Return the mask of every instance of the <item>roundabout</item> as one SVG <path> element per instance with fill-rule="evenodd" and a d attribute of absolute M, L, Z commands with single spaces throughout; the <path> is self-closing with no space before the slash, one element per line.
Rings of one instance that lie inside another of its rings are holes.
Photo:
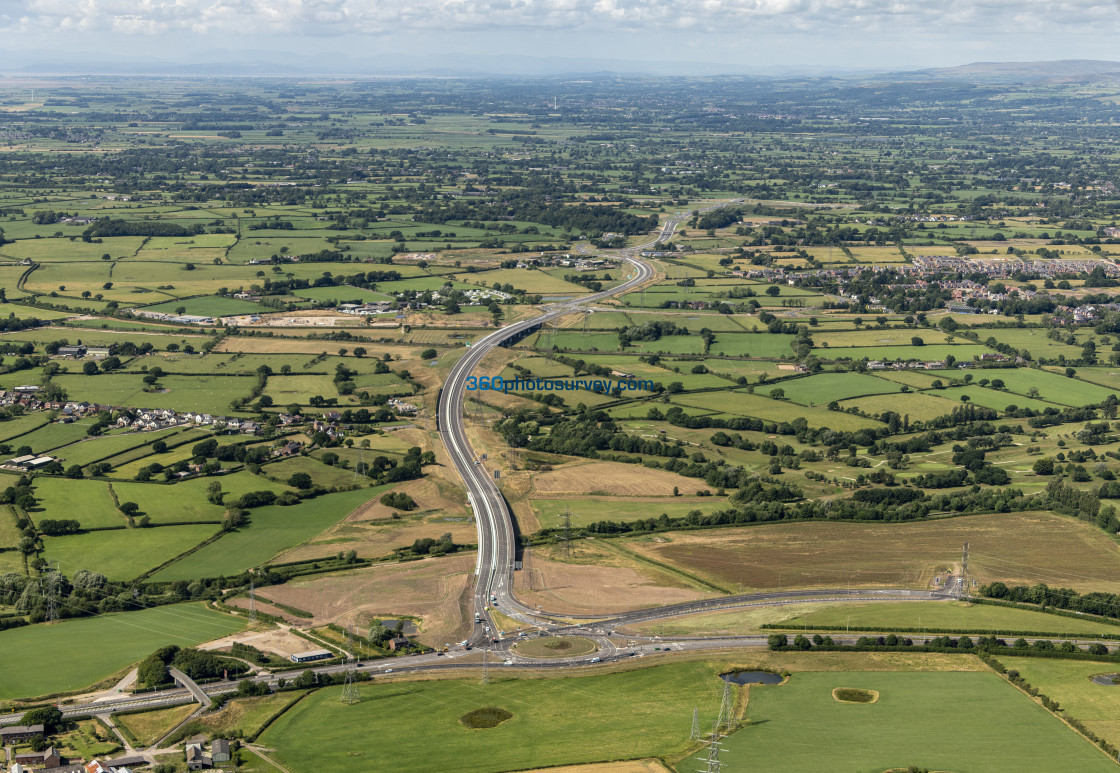
<path fill-rule="evenodd" d="M 576 657 L 593 654 L 600 649 L 598 642 L 588 638 L 576 636 L 550 636 L 530 639 L 518 642 L 510 649 L 513 653 L 522 657 L 540 659 L 555 659 Z"/>

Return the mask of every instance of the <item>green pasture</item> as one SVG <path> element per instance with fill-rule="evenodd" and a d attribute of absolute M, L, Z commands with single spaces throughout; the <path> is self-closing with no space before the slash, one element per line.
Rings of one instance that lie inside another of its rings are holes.
<path fill-rule="evenodd" d="M 1048 337 L 1045 330 L 1041 328 L 995 328 L 977 330 L 982 341 L 992 337 L 998 341 L 1009 345 L 1020 351 L 1029 353 L 1032 358 L 1057 358 L 1060 354 L 1071 359 L 1079 359 L 1081 355 L 1081 347 L 1086 336 L 1078 336 L 1079 343 L 1075 345 L 1059 342 Z"/>
<path fill-rule="evenodd" d="M 921 338 L 926 345 L 947 343 L 947 335 L 939 330 L 907 327 L 899 328 L 880 328 L 841 330 L 810 330 L 815 346 L 823 350 L 838 348 L 896 346 L 910 346 L 913 337 Z"/>
<path fill-rule="evenodd" d="M 1056 408 L 1054 404 L 1001 390 L 996 390 L 970 383 L 966 385 L 939 390 L 930 390 L 929 393 L 949 400 L 962 401 L 961 397 L 968 397 L 970 402 L 986 407 L 1002 411 L 1012 404 L 1021 408 L 1028 408 L 1038 411 L 1043 411 L 1047 408 Z"/>
<path fill-rule="evenodd" d="M 367 483 L 368 479 L 350 470 L 324 464 L 311 457 L 297 455 L 277 462 L 271 463 L 263 467 L 262 474 L 271 478 L 275 482 L 285 482 L 294 474 L 302 472 L 308 473 L 317 484 L 327 487 L 347 486 Z"/>
<path fill-rule="evenodd" d="M 152 577 L 153 581 L 174 581 L 233 574 L 268 561 L 281 552 L 302 543 L 344 518 L 356 508 L 388 490 L 388 485 L 324 495 L 292 506 L 272 506 L 256 508 L 250 511 L 250 523 L 164 569 Z M 177 528 L 208 528 L 204 527 L 173 527 Z"/>
<path fill-rule="evenodd" d="M 874 376 L 854 373 L 826 373 L 780 382 L 776 386 L 784 389 L 786 398 L 794 402 L 810 405 L 826 404 L 834 400 L 843 400 L 851 397 L 898 392 L 899 386 Z M 760 385 L 756 390 L 766 393 L 768 389 L 767 385 Z"/>
<path fill-rule="evenodd" d="M 169 428 L 150 432 L 127 432 L 123 434 L 105 435 L 81 440 L 59 449 L 54 453 L 66 464 L 77 464 L 85 466 L 93 462 L 111 458 L 136 448 L 143 448 L 162 438 L 166 443 L 170 438 L 185 430 L 178 428 Z"/>
<path fill-rule="evenodd" d="M 1 422 L 0 423 L 0 442 L 8 443 L 16 447 L 25 444 L 23 438 L 47 424 L 48 418 L 43 412 L 32 412 Z"/>
<path fill-rule="evenodd" d="M 87 569 L 101 573 L 111 580 L 123 581 L 132 579 L 156 567 L 214 535 L 219 527 L 214 524 L 182 525 L 102 531 L 56 537 L 44 537 L 43 557 L 52 562 L 57 561 L 63 573 L 70 576 L 78 569 Z"/>
<path fill-rule="evenodd" d="M 598 521 L 627 522 L 659 517 L 665 513 L 671 518 L 682 517 L 696 509 L 706 514 L 719 509 L 726 509 L 728 503 L 725 497 L 686 497 L 642 498 L 595 496 L 583 496 L 576 499 L 532 499 L 530 504 L 543 529 L 563 527 L 565 510 L 569 511 L 572 526 L 582 527 Z"/>
<path fill-rule="evenodd" d="M 967 772 L 1015 770 L 1021 773 L 1049 773 L 1056 770 L 1111 771 L 1116 764 L 1026 696 L 992 672 L 796 672 L 785 685 L 751 685 L 746 717 L 752 724 L 724 739 L 721 760 L 728 772 L 762 770 L 777 773 L 825 770 L 838 771 L 867 771 L 904 770 L 912 764 L 929 770 Z M 841 687 L 879 691 L 878 701 L 868 704 L 843 704 L 832 698 L 832 690 Z M 703 756 L 699 755 L 682 764 L 680 769 L 697 769 Z M 946 742 L 945 728 L 951 728 L 951 742 Z"/>
<path fill-rule="evenodd" d="M 143 373 L 113 373 L 89 377 L 81 375 L 57 375 L 54 381 L 64 388 L 72 399 L 111 405 L 154 409 L 165 408 L 181 412 L 198 412 L 221 416 L 235 414 L 230 404 L 234 399 L 247 396 L 256 379 L 248 377 L 216 375 L 164 376 L 158 382 L 163 391 L 145 391 L 146 384 L 142 381 Z"/>
<path fill-rule="evenodd" d="M 691 406 L 712 411 L 755 417 L 775 423 L 789 422 L 802 417 L 812 426 L 821 426 L 855 431 L 867 427 L 880 425 L 875 421 L 851 414 L 832 411 L 822 408 L 805 407 L 791 402 L 771 399 L 765 396 L 772 389 L 781 388 L 780 385 L 764 385 L 759 388 L 760 393 L 752 394 L 742 391 L 727 391 L 677 395 L 672 398 L 672 402 L 685 406 Z"/>
<path fill-rule="evenodd" d="M 184 314 L 198 316 L 214 317 L 240 315 L 254 315 L 268 312 L 272 309 L 250 301 L 213 295 L 196 297 L 162 303 L 144 307 L 144 311 L 150 311 L 178 315 L 178 308 L 184 308 Z"/>
<path fill-rule="evenodd" d="M 81 689 L 113 674 L 148 655 L 157 648 L 171 644 L 190 646 L 239 631 L 245 627 L 244 619 L 215 612 L 198 603 L 173 605 L 64 621 L 50 625 L 39 624 L 0 632 L 0 648 L 6 655 L 0 659 L 0 699 L 20 698 Z M 90 646 L 91 641 L 111 641 L 113 646 Z"/>
<path fill-rule="evenodd" d="M 127 526 L 127 518 L 115 507 L 106 482 L 94 480 L 76 480 L 38 476 L 34 483 L 34 491 L 42 510 L 32 514 L 37 521 L 46 518 L 71 518 L 79 521 L 83 529 Z"/>
<path fill-rule="evenodd" d="M 482 686 L 474 679 L 360 684 L 359 703 L 350 707 L 339 703 L 337 686 L 318 691 L 285 713 L 261 736 L 261 742 L 274 749 L 277 760 L 293 770 L 318 769 L 342 770 L 354 767 L 356 758 L 376 768 L 376 760 L 393 759 L 393 769 L 402 773 L 438 770 L 484 773 L 599 761 L 675 755 L 686 751 L 691 710 L 697 706 L 705 719 L 717 713 L 721 688 L 716 669 L 705 663 L 682 663 L 612 674 L 578 676 L 562 679 L 500 678 Z M 504 708 L 514 716 L 493 729 L 468 729 L 458 719 L 465 714 L 490 705 Z M 356 736 L 352 731 L 355 723 L 378 727 L 377 733 Z"/>
<path fill-rule="evenodd" d="M 859 360 L 863 359 L 889 362 L 902 361 L 934 362 L 943 360 L 951 354 L 958 362 L 965 362 L 991 351 L 987 347 L 975 344 L 929 344 L 922 346 L 904 345 L 890 346 L 847 347 L 821 348 L 814 349 L 814 354 L 821 359 L 838 360 L 842 359 Z"/>
<path fill-rule="evenodd" d="M 887 394 L 846 400 L 840 403 L 840 408 L 856 407 L 870 415 L 876 415 L 891 410 L 901 416 L 909 416 L 912 421 L 926 421 L 951 413 L 960 403 L 939 396 L 941 390 L 928 393 Z"/>
<path fill-rule="evenodd" d="M 810 613 L 789 618 L 784 627 L 800 629 L 844 631 L 848 626 L 877 628 L 885 633 L 906 629 L 943 629 L 966 633 L 972 631 L 996 631 L 1001 636 L 1022 632 L 1038 632 L 1062 634 L 1073 636 L 1102 634 L 1120 637 L 1120 626 L 1087 619 L 1077 619 L 1037 611 L 981 604 L 972 605 L 959 602 L 933 603 L 915 602 L 877 603 L 826 606 Z"/>
<path fill-rule="evenodd" d="M 1120 742 L 1120 685 L 1094 684 L 1092 677 L 1120 673 L 1116 663 L 1077 661 L 1023 657 L 1009 657 L 1000 655 L 999 659 L 1007 668 L 1017 670 L 1026 681 L 1060 704 L 1068 716 L 1075 718 L 1096 734 L 1114 744 Z"/>
<path fill-rule="evenodd" d="M 87 430 L 94 423 L 92 419 L 86 418 L 70 423 L 53 422 L 18 438 L 14 444 L 19 446 L 28 445 L 38 454 L 43 454 L 87 437 Z"/>
<path fill-rule="evenodd" d="M 1016 402 L 1014 395 L 1028 395 L 1032 388 L 1037 390 L 1037 395 L 1040 399 L 1061 405 L 1076 406 L 1102 402 L 1110 395 L 1120 396 L 1120 389 L 1113 389 L 1066 376 L 1055 372 L 1033 368 L 1003 368 L 999 369 L 971 371 L 977 380 L 982 377 L 1002 379 L 1009 394 L 1009 401 Z M 952 371 L 931 371 L 943 379 L 952 378 L 961 378 L 963 374 L 958 370 Z"/>
<path fill-rule="evenodd" d="M 293 294 L 298 297 L 319 301 L 337 301 L 341 303 L 359 303 L 392 300 L 393 296 L 372 290 L 345 285 L 336 285 L 325 287 L 313 287 L 294 290 Z"/>

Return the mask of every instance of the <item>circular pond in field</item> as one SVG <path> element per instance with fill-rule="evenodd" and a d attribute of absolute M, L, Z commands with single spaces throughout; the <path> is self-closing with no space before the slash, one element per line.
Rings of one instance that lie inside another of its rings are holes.
<path fill-rule="evenodd" d="M 459 719 L 460 723 L 471 729 L 480 729 L 493 728 L 513 717 L 512 713 L 503 708 L 493 706 L 480 708 L 463 715 Z"/>
<path fill-rule="evenodd" d="M 513 648 L 514 652 L 521 656 L 535 658 L 562 658 L 575 657 L 590 654 L 599 649 L 595 641 L 582 637 L 541 637 L 518 642 Z"/>
<path fill-rule="evenodd" d="M 1120 686 L 1120 674 L 1114 673 L 1109 674 L 1103 674 L 1092 676 L 1091 681 L 1095 684 L 1105 686 Z"/>
<path fill-rule="evenodd" d="M 721 674 L 721 679 L 732 683 L 741 685 L 754 684 L 765 684 L 774 685 L 782 683 L 783 677 L 778 674 L 762 671 L 738 671 Z"/>

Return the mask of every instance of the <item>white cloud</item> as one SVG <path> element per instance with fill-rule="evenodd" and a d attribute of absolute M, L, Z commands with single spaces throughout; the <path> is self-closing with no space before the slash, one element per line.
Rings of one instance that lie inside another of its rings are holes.
<path fill-rule="evenodd" d="M 693 32 L 743 33 L 846 30 L 890 35 L 893 31 L 920 30 L 928 36 L 952 38 L 1007 34 L 1039 34 L 1055 28 L 1087 27 L 1098 33 L 1104 28 L 1120 31 L 1120 11 L 1115 3 L 1084 0 L 944 0 L 940 3 L 906 2 L 899 0 L 6 0 L 0 26 L 27 32 L 68 30 L 154 36 L 169 34 L 316 35 L 386 34 L 419 31 L 461 31 L 535 28 L 562 30 L 668 30 L 686 28 Z"/>

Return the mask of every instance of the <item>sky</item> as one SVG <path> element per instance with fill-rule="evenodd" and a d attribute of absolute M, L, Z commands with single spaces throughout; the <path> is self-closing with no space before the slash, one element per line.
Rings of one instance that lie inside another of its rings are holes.
<path fill-rule="evenodd" d="M 0 0 L 0 66 L 10 71 L 56 63 L 118 63 L 137 70 L 169 63 L 203 66 L 263 63 L 274 68 L 345 72 L 405 71 L 444 67 L 483 71 L 506 65 L 509 73 L 524 69 L 606 69 L 667 72 L 776 72 L 785 69 L 898 70 L 963 64 L 978 61 L 1029 61 L 1063 59 L 1120 59 L 1120 0 L 805 0 Z"/>

